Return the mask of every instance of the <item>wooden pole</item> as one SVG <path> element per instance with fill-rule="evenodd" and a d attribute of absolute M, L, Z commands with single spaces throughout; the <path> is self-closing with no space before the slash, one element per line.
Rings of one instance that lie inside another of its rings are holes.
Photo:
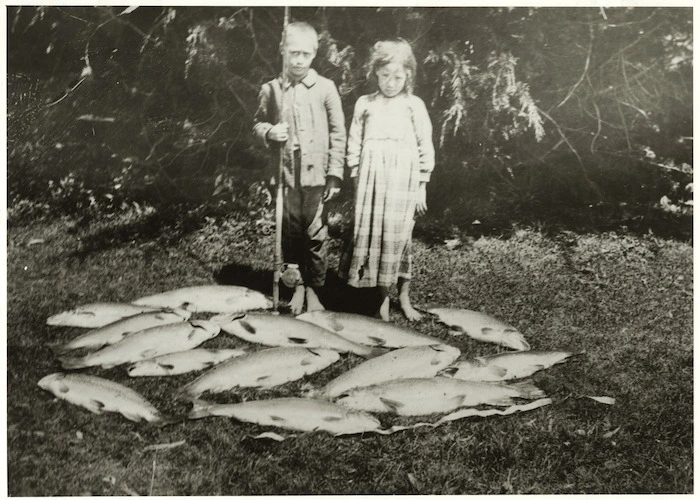
<path fill-rule="evenodd" d="M 278 312 L 279 300 L 279 292 L 280 272 L 283 265 L 282 252 L 283 195 L 283 176 L 284 154 L 287 145 L 287 141 L 280 143 L 280 153 L 275 207 L 276 211 L 275 238 L 273 280 L 273 308 L 274 312 Z M 283 122 L 286 114 L 285 101 L 285 95 L 287 83 L 288 60 L 287 56 L 286 47 L 287 27 L 289 23 L 289 15 L 290 7 L 285 5 L 282 38 L 281 43 L 283 59 L 282 72 L 282 86 L 280 100 L 280 114 L 279 122 Z"/>

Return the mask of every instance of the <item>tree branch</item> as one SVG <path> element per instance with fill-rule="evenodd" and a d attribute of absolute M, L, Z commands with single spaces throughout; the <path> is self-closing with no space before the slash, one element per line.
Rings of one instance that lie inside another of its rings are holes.
<path fill-rule="evenodd" d="M 590 38 L 588 51 L 585 63 L 584 69 L 579 79 L 569 92 L 562 102 L 559 103 L 557 107 L 560 107 L 567 102 L 584 79 L 587 75 L 591 57 L 593 45 L 594 36 L 593 31 L 593 27 L 589 25 Z"/>

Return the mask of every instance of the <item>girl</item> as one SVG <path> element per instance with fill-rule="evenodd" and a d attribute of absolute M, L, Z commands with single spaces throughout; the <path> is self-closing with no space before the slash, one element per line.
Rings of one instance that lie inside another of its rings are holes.
<path fill-rule="evenodd" d="M 424 102 L 412 93 L 416 70 L 416 62 L 410 46 L 404 39 L 393 41 L 381 41 L 374 45 L 368 66 L 368 80 L 379 91 L 361 97 L 357 100 L 349 133 L 346 159 L 355 188 L 355 209 L 353 245 L 344 256 L 341 266 L 349 285 L 356 287 L 379 287 L 381 301 L 379 315 L 384 321 L 389 321 L 389 287 L 398 283 L 400 305 L 408 320 L 417 320 L 422 317 L 411 305 L 409 297 L 409 285 L 411 277 L 411 238 L 415 213 L 422 215 L 427 209 L 425 188 L 434 167 L 434 150 L 432 142 L 432 126 Z"/>

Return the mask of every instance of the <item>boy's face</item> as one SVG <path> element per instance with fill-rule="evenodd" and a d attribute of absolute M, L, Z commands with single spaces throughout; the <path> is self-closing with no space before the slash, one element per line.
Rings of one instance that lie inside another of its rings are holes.
<path fill-rule="evenodd" d="M 311 36 L 292 32 L 288 34 L 285 47 L 286 55 L 288 58 L 288 77 L 295 81 L 303 79 L 307 74 L 312 62 L 316 55 L 315 41 Z"/>

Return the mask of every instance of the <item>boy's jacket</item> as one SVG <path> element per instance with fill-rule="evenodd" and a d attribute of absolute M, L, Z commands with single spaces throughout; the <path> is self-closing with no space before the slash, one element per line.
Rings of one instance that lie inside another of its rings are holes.
<path fill-rule="evenodd" d="M 285 143 L 284 180 L 286 186 L 293 187 L 325 186 L 327 174 L 343 179 L 344 158 L 346 143 L 345 121 L 340 97 L 334 82 L 319 75 L 314 69 L 310 69 L 306 77 L 296 84 L 296 90 L 289 85 L 285 97 L 285 106 L 287 110 L 285 121 L 290 125 L 290 139 Z M 280 121 L 280 103 L 282 79 L 278 78 L 264 84 L 259 95 L 259 104 L 254 119 L 254 133 L 272 152 L 270 164 L 274 171 L 278 168 L 280 148 L 278 144 L 267 140 L 266 136 L 272 126 Z M 292 148 L 292 134 L 295 130 L 300 148 L 301 163 L 297 186 L 291 166 Z M 296 95 L 292 104 L 292 90 Z M 294 131 L 294 122 L 297 126 Z"/>

